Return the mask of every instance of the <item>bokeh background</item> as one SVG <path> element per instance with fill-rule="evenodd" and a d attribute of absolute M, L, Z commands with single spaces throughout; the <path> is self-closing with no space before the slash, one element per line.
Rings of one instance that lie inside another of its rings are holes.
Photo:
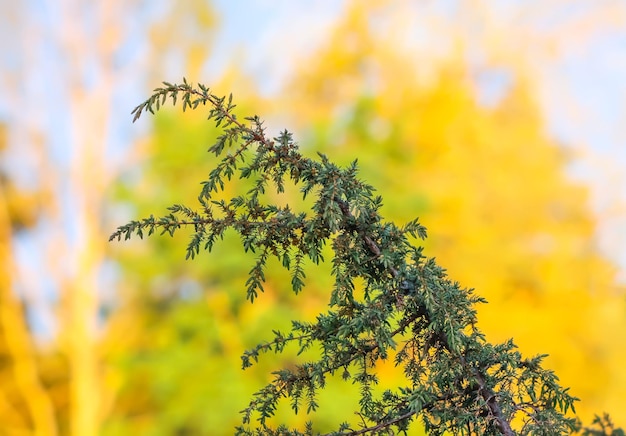
<path fill-rule="evenodd" d="M 162 214 L 172 203 L 194 204 L 200 184 L 212 166 L 206 150 L 217 133 L 201 111 L 192 113 L 170 108 L 132 124 L 130 111 L 164 80 L 202 82 L 218 94 L 233 93 L 241 114 L 260 114 L 273 135 L 285 127 L 294 132 L 305 153 L 325 152 L 338 163 L 359 159 L 362 175 L 385 198 L 384 216 L 401 223 L 419 216 L 430 232 L 425 251 L 447 268 L 450 276 L 489 299 L 479 310 L 480 325 L 492 342 L 514 338 L 524 355 L 549 354 L 546 363 L 581 401 L 575 409 L 587 424 L 595 414 L 609 412 L 617 424 L 626 427 L 626 145 L 626 3 L 621 1 L 571 0 L 270 1 L 0 0 L 0 435 L 230 435 L 251 394 L 268 382 L 270 372 L 297 359 L 292 351 L 242 373 L 239 357 L 246 348 L 268 338 L 272 328 L 287 328 L 291 319 L 310 318 L 325 307 L 330 281 L 327 265 L 309 271 L 306 291 L 296 299 L 289 292 L 284 271 L 269 273 L 265 294 L 252 305 L 245 301 L 243 284 L 252 261 L 231 234 L 214 253 L 184 262 L 186 239 L 162 237 L 119 243 L 106 242 L 114 227 L 141 216 Z M 278 420 L 296 425 L 312 418 L 321 432 L 343 421 L 354 421 L 355 390 L 334 381 L 320 398 L 321 410 L 315 416 L 291 416 L 287 407 L 278 410 Z M 401 382 L 390 364 L 379 368 L 381 379 L 391 387 Z"/>

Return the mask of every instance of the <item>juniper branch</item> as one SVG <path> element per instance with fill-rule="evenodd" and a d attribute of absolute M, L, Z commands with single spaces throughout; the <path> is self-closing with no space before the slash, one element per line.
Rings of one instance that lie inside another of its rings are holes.
<path fill-rule="evenodd" d="M 426 238 L 426 229 L 415 219 L 401 228 L 384 221 L 378 212 L 383 200 L 373 195 L 375 189 L 358 179 L 356 161 L 346 168 L 338 167 L 322 154 L 317 161 L 303 156 L 287 130 L 272 140 L 266 136 L 262 121 L 255 115 L 240 121 L 233 111 L 232 97 L 216 97 L 205 86 L 194 87 L 185 80 L 179 85 L 167 83 L 133 111 L 135 121 L 146 111 L 154 113 L 169 98 L 183 101 L 183 109 L 209 105 L 209 116 L 224 132 L 209 150 L 220 158 L 198 196 L 200 212 L 176 204 L 164 218 L 151 217 L 119 227 L 110 239 L 153 233 L 157 229 L 172 235 L 181 227 L 193 227 L 194 234 L 188 248 L 188 258 L 197 255 L 202 242 L 208 251 L 228 227 L 240 234 L 244 251 L 261 251 L 247 281 L 249 300 L 253 300 L 263 288 L 267 258 L 274 255 L 292 274 L 292 289 L 297 293 L 304 286 L 302 260 L 323 261 L 321 249 L 327 241 L 333 244 L 332 272 L 335 282 L 329 299 L 330 310 L 312 323 L 293 322 L 290 334 L 275 333 L 274 341 L 256 347 L 242 356 L 244 369 L 266 351 L 282 352 L 287 344 L 297 341 L 301 351 L 318 344 L 323 355 L 315 362 L 296 365 L 295 369 L 276 372 L 276 380 L 258 392 L 243 413 L 243 422 L 247 425 L 255 412 L 265 434 L 304 434 L 281 426 L 275 430 L 266 425 L 279 400 L 290 396 L 296 413 L 303 395 L 312 411 L 316 409 L 315 393 L 325 386 L 325 376 L 344 368 L 346 376 L 362 386 L 361 417 L 370 423 L 355 431 L 342 424 L 337 434 L 381 433 L 392 428 L 405 429 L 418 415 L 432 435 L 450 431 L 457 435 L 478 429 L 484 434 L 513 435 L 512 420 L 521 421 L 524 434 L 549 428 L 553 435 L 575 429 L 574 420 L 564 417 L 576 399 L 556 383 L 556 376 L 540 367 L 541 357 L 523 360 L 512 342 L 496 345 L 488 344 L 477 328 L 474 304 L 485 301 L 447 278 L 446 272 L 409 241 L 408 236 Z M 371 386 L 377 378 L 368 371 L 380 360 L 386 359 L 394 352 L 396 364 L 404 367 L 409 386 L 399 388 L 399 393 L 386 392 L 379 400 L 372 397 Z M 303 199 L 315 192 L 315 201 L 309 213 L 293 213 L 290 208 L 262 203 L 267 189 L 283 192 L 286 180 L 300 186 Z M 240 178 L 253 180 L 253 187 L 244 195 L 233 197 L 229 202 L 212 200 L 212 193 L 222 191 L 237 171 Z M 365 297 L 355 298 L 354 278 L 363 278 Z M 240 427 L 239 434 L 254 434 Z M 307 434 L 312 434 L 312 426 L 307 426 Z M 353 376 L 347 370 L 357 368 Z"/>

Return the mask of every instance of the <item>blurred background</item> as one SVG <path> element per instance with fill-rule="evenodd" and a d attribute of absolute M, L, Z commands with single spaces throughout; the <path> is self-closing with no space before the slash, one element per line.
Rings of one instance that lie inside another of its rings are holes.
<path fill-rule="evenodd" d="M 130 113 L 161 81 L 205 83 L 217 94 L 233 93 L 241 114 L 265 117 L 269 133 L 292 130 L 306 155 L 321 151 L 342 164 L 358 158 L 362 176 L 385 198 L 384 215 L 400 224 L 418 216 L 429 231 L 425 253 L 438 259 L 452 277 L 490 301 L 479 308 L 479 325 L 492 342 L 513 338 L 525 355 L 549 354 L 546 363 L 581 401 L 575 409 L 587 424 L 595 414 L 609 412 L 617 424 L 626 427 L 626 228 L 626 2 L 607 0 L 486 1 L 482 0 L 379 1 L 195 0 L 19 1 L 0 0 L 0 435 L 230 435 L 251 395 L 268 381 L 271 372 L 297 359 L 292 351 L 276 360 L 267 355 L 255 368 L 242 372 L 239 355 L 247 348 L 268 338 L 272 328 L 287 329 L 291 319 L 309 319 L 325 307 L 331 281 L 328 265 L 309 270 L 306 290 L 296 299 L 289 292 L 287 275 L 279 269 L 269 275 L 265 294 L 252 305 L 245 301 L 244 282 L 252 261 L 231 234 L 215 253 L 184 262 L 186 237 L 107 243 L 109 233 L 132 218 L 163 214 L 173 202 L 192 205 L 212 163 L 206 150 L 217 133 L 201 110 L 191 113 L 172 107 L 132 124 Z M 343 421 L 357 422 L 349 407 L 358 405 L 353 387 L 330 382 L 317 415 L 292 417 L 287 407 L 278 410 L 278 421 L 298 425 L 312 418 L 321 432 Z M 378 369 L 385 388 L 402 383 L 391 364 Z"/>

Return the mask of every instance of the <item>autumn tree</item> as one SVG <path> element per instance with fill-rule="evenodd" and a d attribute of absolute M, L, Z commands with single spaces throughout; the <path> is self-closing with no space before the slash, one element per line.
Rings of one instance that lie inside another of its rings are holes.
<path fill-rule="evenodd" d="M 317 50 L 298 63 L 300 67 L 283 93 L 279 114 L 297 129 L 302 146 L 333 155 L 334 160 L 346 164 L 358 156 L 363 176 L 388 190 L 382 210 L 388 218 L 404 222 L 416 213 L 431 232 L 424 245 L 458 281 L 474 285 L 491 304 L 478 306 L 482 329 L 491 341 L 504 341 L 512 336 L 524 354 L 548 352 L 547 364 L 557 372 L 564 384 L 583 400 L 576 410 L 587 421 L 599 410 L 611 410 L 618 422 L 626 386 L 621 375 L 626 359 L 626 331 L 624 291 L 615 284 L 615 267 L 597 245 L 598 220 L 591 208 L 588 188 L 569 177 L 569 166 L 576 162 L 576 149 L 553 138 L 539 102 L 538 83 L 530 61 L 554 62 L 536 51 L 568 43 L 568 32 L 550 32 L 549 45 L 525 38 L 532 19 L 541 20 L 544 9 L 528 2 L 516 9 L 526 24 L 480 21 L 491 13 L 486 4 L 458 3 L 457 16 L 438 16 L 431 6 L 405 2 L 386 3 L 373 1 L 353 3 Z M 579 18 L 583 23 L 562 24 L 563 28 L 603 29 L 601 16 L 620 16 L 614 5 L 605 5 Z M 420 32 L 428 33 L 428 40 L 450 49 L 444 55 L 433 48 L 420 46 L 421 38 L 407 47 L 406 40 Z M 487 89 L 496 91 L 485 104 L 483 96 L 485 81 Z M 471 45 L 475 38 L 484 38 L 481 44 Z M 620 332 L 610 338 L 605 331 Z M 476 66 L 476 57 L 486 62 Z"/>
<path fill-rule="evenodd" d="M 274 338 L 243 353 L 243 369 L 253 366 L 264 354 L 295 346 L 299 354 L 314 348 L 318 356 L 311 361 L 297 363 L 275 372 L 272 382 L 256 393 L 244 413 L 238 434 L 315 434 L 313 422 L 298 430 L 271 423 L 280 400 L 287 399 L 294 413 L 314 413 L 319 406 L 317 397 L 330 376 L 341 373 L 343 380 L 360 386 L 359 423 L 342 422 L 334 434 L 386 434 L 393 429 L 404 432 L 418 418 L 430 434 L 542 434 L 569 434 L 581 426 L 571 415 L 576 399 L 560 386 L 555 373 L 542 367 L 543 356 L 524 358 L 511 340 L 497 344 L 489 343 L 478 327 L 474 305 L 485 301 L 472 291 L 449 279 L 446 272 L 413 241 L 426 238 L 426 230 L 415 218 L 402 226 L 385 221 L 379 211 L 383 200 L 372 187 L 359 179 L 356 161 L 346 167 L 339 167 L 322 154 L 315 160 L 301 154 L 289 131 L 270 139 L 259 116 L 237 118 L 231 98 L 218 98 L 202 85 L 194 87 L 184 81 L 180 86 L 167 83 L 133 111 L 137 120 L 144 111 L 154 112 L 169 99 L 182 102 L 183 110 L 209 106 L 209 116 L 223 132 L 209 150 L 219 158 L 199 194 L 197 208 L 176 204 L 170 207 L 169 215 L 141 219 L 119 227 L 110 239 L 150 236 L 156 232 L 173 236 L 180 228 L 190 228 L 192 237 L 187 247 L 187 258 L 194 258 L 202 250 L 212 251 L 230 230 L 239 235 L 244 251 L 257 254 L 245 284 L 247 298 L 253 303 L 263 291 L 270 258 L 276 258 L 291 274 L 291 289 L 297 294 L 305 289 L 305 259 L 317 264 L 324 261 L 323 246 L 330 245 L 333 282 L 328 301 L 329 310 L 319 314 L 313 322 L 293 321 L 290 332 L 274 331 Z M 379 382 L 375 364 L 389 359 L 404 370 L 404 385 L 378 393 L 374 388 Z M 267 200 L 268 192 L 283 193 L 288 185 L 298 187 L 303 198 L 313 197 L 309 210 L 300 211 Z M 237 178 L 251 181 L 248 191 L 231 193 L 228 184 Z M 257 429 L 246 428 L 255 420 Z"/>
<path fill-rule="evenodd" d="M 41 8 L 29 2 L 11 3 L 3 2 L 0 6 L 2 50 L 0 81 L 8 138 L 3 154 L 0 205 L 1 270 L 0 327 L 2 332 L 3 378 L 0 390 L 0 420 L 7 433 L 46 435 L 65 434 L 92 436 L 100 433 L 100 427 L 117 395 L 114 383 L 103 383 L 106 374 L 99 327 L 105 324 L 102 279 L 107 260 L 106 246 L 101 236 L 106 213 L 102 206 L 107 200 L 107 187 L 120 169 L 118 164 L 131 162 L 141 154 L 140 146 L 126 151 L 110 128 L 116 124 L 117 104 L 129 88 L 138 89 L 142 80 L 160 70 L 171 52 L 184 53 L 191 74 L 199 69 L 207 49 L 207 36 L 213 28 L 214 16 L 207 2 L 188 0 L 169 6 L 153 1 L 148 9 L 141 1 L 93 3 L 76 0 L 63 0 L 46 6 L 45 20 L 41 21 Z M 19 229 L 19 238 L 31 251 L 27 261 L 18 258 L 15 247 L 16 228 L 24 218 L 28 218 Z M 36 338 L 36 326 L 46 331 Z"/>
<path fill-rule="evenodd" d="M 21 298 L 15 295 L 14 288 L 16 284 L 17 266 L 13 256 L 13 240 L 18 233 L 35 226 L 37 213 L 44 196 L 41 191 L 31 192 L 19 188 L 9 177 L 5 168 L 0 168 L 0 358 L 2 362 L 0 373 L 2 388 L 0 392 L 0 410 L 2 414 L 3 429 L 9 432 L 25 432 L 31 429 L 34 435 L 58 435 L 58 416 L 49 393 L 49 387 L 58 384 L 50 377 L 41 373 L 50 374 L 50 359 L 43 359 L 31 334 L 26 315 L 26 306 Z M 0 124 L 0 157 L 6 157 L 6 127 Z"/>

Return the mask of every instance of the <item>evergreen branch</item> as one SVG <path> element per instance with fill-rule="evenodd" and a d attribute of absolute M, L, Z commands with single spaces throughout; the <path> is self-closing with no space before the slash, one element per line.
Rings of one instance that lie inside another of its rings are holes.
<path fill-rule="evenodd" d="M 267 260 L 275 256 L 291 274 L 291 287 L 296 294 L 303 289 L 305 274 L 302 262 L 305 257 L 316 263 L 323 261 L 322 248 L 330 242 L 333 250 L 332 269 L 334 284 L 329 301 L 330 310 L 312 323 L 293 322 L 289 334 L 274 331 L 274 339 L 245 352 L 241 359 L 245 369 L 267 351 L 282 352 L 288 344 L 298 344 L 300 353 L 316 344 L 323 351 L 317 361 L 295 365 L 295 369 L 277 371 L 273 381 L 255 394 L 243 413 L 243 424 L 249 424 L 256 413 L 261 427 L 255 433 L 239 426 L 237 434 L 313 435 L 312 425 L 308 424 L 304 433 L 281 426 L 274 430 L 265 423 L 273 415 L 280 400 L 288 397 L 296 414 L 305 400 L 308 413 L 317 409 L 316 392 L 324 387 L 326 376 L 344 368 L 344 379 L 361 385 L 360 412 L 364 427 L 353 431 L 344 423 L 335 434 L 352 435 L 387 432 L 394 428 L 405 432 L 413 416 L 421 416 L 425 429 L 435 435 L 446 432 L 514 435 L 512 422 L 518 422 L 521 433 L 563 434 L 576 428 L 576 423 L 565 415 L 577 400 L 559 386 L 555 375 L 541 367 L 541 357 L 523 360 L 511 341 L 491 346 L 477 328 L 475 304 L 484 300 L 449 280 L 444 270 L 409 242 L 408 235 L 424 239 L 427 231 L 416 219 L 400 228 L 383 220 L 378 211 L 383 201 L 370 186 L 358 179 L 357 162 L 341 169 L 321 153 L 317 161 L 303 156 L 287 130 L 271 140 L 266 136 L 262 121 L 256 115 L 240 121 L 233 112 L 232 98 L 217 97 L 201 84 L 196 89 L 185 80 L 178 86 L 166 82 L 132 112 L 136 121 L 145 111 L 153 113 L 169 98 L 183 101 L 183 109 L 209 105 L 209 116 L 223 132 L 209 150 L 219 159 L 198 196 L 201 212 L 181 205 L 171 206 L 169 215 L 157 219 L 152 216 L 120 226 L 109 238 L 118 240 L 159 230 L 172 236 L 180 228 L 193 226 L 194 232 L 186 254 L 192 258 L 198 254 L 202 241 L 208 251 L 229 227 L 240 234 L 243 250 L 260 253 L 246 281 L 248 299 L 253 301 L 263 289 Z M 411 386 L 375 399 L 370 385 L 378 380 L 369 369 L 395 352 L 395 364 L 402 365 Z M 316 197 L 309 213 L 294 214 L 289 207 L 262 203 L 269 189 L 282 194 L 287 181 L 299 186 L 303 199 L 314 192 Z M 253 187 L 244 194 L 217 201 L 212 199 L 213 193 L 223 192 L 236 173 L 243 179 L 250 179 Z M 355 298 L 355 279 L 364 281 L 363 297 Z"/>
<path fill-rule="evenodd" d="M 508 421 L 504 415 L 498 402 L 498 397 L 487 385 L 484 375 L 476 369 L 472 369 L 475 378 L 477 382 L 477 392 L 481 395 L 488 407 L 490 413 L 494 418 L 497 427 L 504 436 L 515 436 Z M 381 250 L 374 240 L 368 235 L 363 233 L 361 236 L 367 247 L 375 257 L 381 257 Z M 350 211 L 348 203 L 336 197 L 333 199 L 338 203 L 341 210 L 347 220 L 352 220 L 353 217 Z M 451 346 L 445 337 L 442 337 L 442 342 L 447 351 L 454 352 L 456 347 Z M 388 269 L 394 279 L 398 279 L 400 275 L 399 271 L 393 266 L 389 266 Z M 464 367 L 468 367 L 467 361 L 466 363 L 464 356 L 460 355 L 459 358 Z M 398 304 L 403 305 L 400 295 L 396 293 L 398 300 Z M 427 322 L 431 322 L 427 313 Z"/>

